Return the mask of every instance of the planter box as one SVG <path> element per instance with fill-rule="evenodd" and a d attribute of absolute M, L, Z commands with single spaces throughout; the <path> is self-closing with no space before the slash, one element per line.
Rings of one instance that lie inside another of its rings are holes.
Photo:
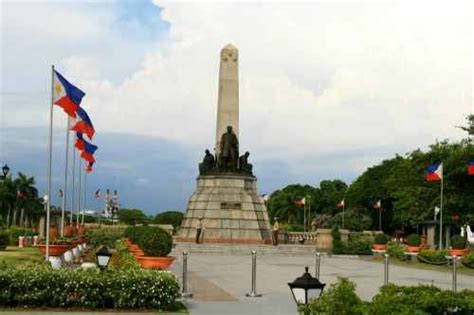
<path fill-rule="evenodd" d="M 413 253 L 418 253 L 421 249 L 423 247 L 419 246 L 411 246 L 407 245 L 406 250 L 406 252 Z"/>
<path fill-rule="evenodd" d="M 49 255 L 52 256 L 60 256 L 62 255 L 71 248 L 71 245 L 49 245 Z M 37 245 L 37 247 L 43 256 L 47 255 L 46 254 L 46 245 L 42 244 L 41 245 Z"/>
<path fill-rule="evenodd" d="M 469 249 L 452 249 L 448 251 L 451 256 L 455 255 L 457 256 L 461 256 L 468 255 L 470 251 Z"/>
<path fill-rule="evenodd" d="M 375 250 L 386 250 L 387 245 L 385 244 L 373 244 L 372 248 Z"/>
<path fill-rule="evenodd" d="M 161 257 L 139 256 L 141 257 L 137 257 L 138 262 L 141 266 L 142 268 L 147 269 L 157 269 L 164 270 L 168 268 L 173 262 L 176 258 L 171 256 Z"/>

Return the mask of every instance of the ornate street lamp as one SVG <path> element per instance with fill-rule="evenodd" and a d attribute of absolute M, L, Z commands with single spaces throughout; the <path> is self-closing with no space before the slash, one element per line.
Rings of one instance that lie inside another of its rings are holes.
<path fill-rule="evenodd" d="M 10 169 L 6 163 L 2 168 L 3 177 L 1 178 L 6 179 L 7 176 L 10 170 Z"/>
<path fill-rule="evenodd" d="M 107 268 L 108 265 L 111 257 L 112 255 L 109 251 L 107 247 L 103 246 L 96 252 L 97 263 L 99 267 L 99 268 L 103 269 Z"/>
<path fill-rule="evenodd" d="M 326 284 L 322 283 L 316 278 L 311 276 L 311 275 L 308 271 L 307 265 L 305 268 L 305 272 L 302 276 L 297 278 L 292 282 L 288 283 L 294 299 L 297 305 L 307 305 L 311 299 L 320 297 Z"/>

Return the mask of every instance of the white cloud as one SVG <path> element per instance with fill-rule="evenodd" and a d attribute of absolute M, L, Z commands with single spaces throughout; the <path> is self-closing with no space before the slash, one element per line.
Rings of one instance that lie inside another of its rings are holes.
<path fill-rule="evenodd" d="M 464 116 L 472 110 L 472 5 L 470 1 L 452 3 L 402 1 L 385 3 L 369 2 L 346 3 L 326 1 L 306 4 L 236 3 L 183 3 L 159 1 L 158 5 L 164 8 L 161 17 L 170 23 L 169 33 L 166 39 L 156 43 L 156 47 L 148 51 L 139 68 L 119 83 L 101 73 L 99 53 L 76 53 L 65 56 L 62 63 L 66 74 L 72 77 L 87 93 L 84 103 L 94 121 L 98 131 L 112 131 L 157 136 L 174 141 L 212 147 L 216 115 L 219 50 L 230 41 L 240 49 L 240 125 L 242 149 L 251 149 L 254 157 L 281 155 L 289 159 L 295 156 L 301 158 L 320 153 L 340 153 L 350 148 L 360 148 L 386 145 L 410 149 L 429 144 L 437 138 L 460 138 L 463 134 L 453 126 L 463 123 Z M 92 22 L 82 30 L 75 17 L 60 30 L 51 30 L 56 39 L 67 41 L 63 34 L 72 34 L 85 41 L 91 33 L 94 40 L 121 31 L 109 29 L 114 16 L 87 12 Z M 126 62 L 129 57 L 125 48 L 119 57 Z M 34 26 L 14 22 L 15 28 Z M 52 24 L 58 19 L 58 11 L 53 14 Z M 46 45 L 48 36 L 39 37 Z M 367 159 L 361 157 L 359 162 L 365 165 Z"/>

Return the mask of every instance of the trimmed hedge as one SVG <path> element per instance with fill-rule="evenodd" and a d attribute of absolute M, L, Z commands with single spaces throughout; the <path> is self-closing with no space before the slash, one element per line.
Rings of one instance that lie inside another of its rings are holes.
<path fill-rule="evenodd" d="M 18 245 L 18 241 L 20 236 L 34 236 L 35 234 L 33 230 L 28 228 L 15 227 L 11 227 L 6 231 L 9 233 L 10 239 L 10 245 L 16 246 Z"/>
<path fill-rule="evenodd" d="M 423 262 L 430 264 L 439 265 L 443 265 L 448 263 L 448 261 L 445 256 L 449 255 L 447 250 L 436 250 L 426 249 L 421 251 L 420 251 L 417 256 L 418 259 Z"/>
<path fill-rule="evenodd" d="M 407 245 L 412 246 L 420 246 L 421 244 L 421 239 L 419 235 L 417 234 L 409 234 L 406 240 Z"/>
<path fill-rule="evenodd" d="M 80 270 L 63 269 L 55 270 L 43 267 L 23 269 L 8 268 L 0 269 L 0 307 L 52 307 L 94 309 L 148 309 L 165 310 L 173 305 L 179 294 L 179 285 L 176 276 L 170 272 L 153 270 L 122 270 L 110 268 L 102 272 L 96 269 Z"/>
<path fill-rule="evenodd" d="M 466 238 L 460 235 L 455 235 L 451 237 L 451 245 L 452 249 L 464 249 L 466 246 Z"/>
<path fill-rule="evenodd" d="M 106 246 L 110 248 L 115 248 L 115 242 L 123 237 L 124 233 L 124 229 L 118 228 L 102 228 L 100 229 L 93 229 L 88 231 L 89 242 L 92 246 L 97 247 L 102 246 Z"/>
<path fill-rule="evenodd" d="M 144 252 L 146 256 L 162 257 L 166 256 L 171 252 L 173 240 L 171 235 L 163 229 L 159 227 L 143 226 L 136 227 L 130 227 L 125 230 L 124 235 L 131 241 L 139 246 Z"/>
<path fill-rule="evenodd" d="M 388 236 L 382 233 L 380 233 L 375 236 L 375 238 L 374 243 L 377 244 L 381 245 L 386 244 L 391 239 Z"/>

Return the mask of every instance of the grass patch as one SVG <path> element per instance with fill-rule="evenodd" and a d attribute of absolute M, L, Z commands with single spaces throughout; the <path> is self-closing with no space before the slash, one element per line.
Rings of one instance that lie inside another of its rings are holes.
<path fill-rule="evenodd" d="M 33 247 L 26 247 L 21 249 L 16 246 L 8 246 L 5 251 L 0 251 L 0 263 L 5 263 L 17 267 L 28 264 L 34 262 L 40 263 L 43 261 L 43 257 L 37 248 Z"/>

